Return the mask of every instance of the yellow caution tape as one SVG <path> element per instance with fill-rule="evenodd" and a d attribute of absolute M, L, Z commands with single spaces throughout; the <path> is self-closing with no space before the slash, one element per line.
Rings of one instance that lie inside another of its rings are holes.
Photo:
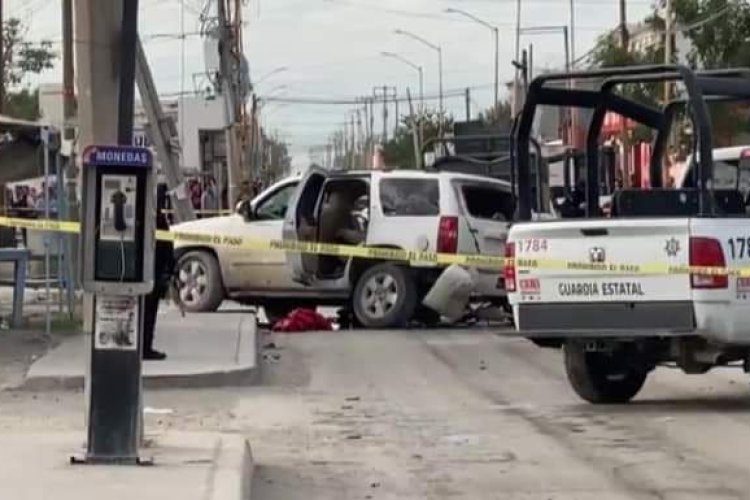
<path fill-rule="evenodd" d="M 285 240 L 261 239 L 235 235 L 225 235 L 213 233 L 157 230 L 155 235 L 158 240 L 175 242 L 182 244 L 208 245 L 260 251 L 282 251 L 308 254 L 397 261 L 445 266 L 454 264 L 486 269 L 500 269 L 506 264 L 515 264 L 519 271 L 535 269 L 548 270 L 560 270 L 628 275 L 680 275 L 693 274 L 750 277 L 750 267 L 708 267 L 681 265 L 674 265 L 663 262 L 639 263 L 595 263 L 546 258 L 528 258 L 506 259 L 501 256 L 494 256 L 470 254 L 451 254 L 387 248 Z M 49 231 L 75 234 L 81 230 L 78 222 L 0 217 L 0 226 L 13 227 L 44 231 Z"/>

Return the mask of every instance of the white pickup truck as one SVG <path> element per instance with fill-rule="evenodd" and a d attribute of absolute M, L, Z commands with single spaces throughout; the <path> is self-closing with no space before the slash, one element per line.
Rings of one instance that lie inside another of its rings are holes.
<path fill-rule="evenodd" d="M 565 369 L 572 387 L 583 399 L 593 403 L 623 403 L 632 399 L 641 389 L 649 373 L 658 365 L 675 365 L 690 374 L 703 374 L 715 367 L 737 364 L 750 373 L 750 219 L 747 206 L 749 164 L 744 161 L 715 165 L 704 97 L 720 95 L 750 95 L 750 79 L 745 72 L 702 75 L 681 67 L 646 67 L 577 74 L 575 78 L 609 78 L 600 91 L 576 92 L 546 88 L 548 81 L 570 78 L 568 74 L 539 77 L 533 84 L 519 127 L 519 210 L 522 220 L 529 220 L 529 163 L 524 154 L 536 105 L 569 103 L 596 108 L 588 136 L 586 218 L 516 223 L 511 229 L 506 246 L 505 282 L 518 334 L 543 347 L 564 348 Z M 682 78 L 689 83 L 690 103 L 700 139 L 700 161 L 690 162 L 695 175 L 683 175 L 684 185 L 675 189 L 623 190 L 613 193 L 610 217 L 602 217 L 598 204 L 598 160 L 595 152 L 605 108 L 610 105 L 658 130 L 662 139 L 668 132 L 659 109 L 645 108 L 622 97 L 611 97 L 612 83 L 638 81 L 635 77 L 650 81 Z"/>

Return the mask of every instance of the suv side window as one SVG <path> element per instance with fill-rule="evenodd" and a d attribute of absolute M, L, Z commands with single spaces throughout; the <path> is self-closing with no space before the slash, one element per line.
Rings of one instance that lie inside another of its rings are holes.
<path fill-rule="evenodd" d="M 440 212 L 440 192 L 438 179 L 420 179 L 394 178 L 392 179 L 382 179 L 380 183 L 380 193 L 381 203 L 384 215 L 389 217 L 396 216 L 437 216 Z"/>
<path fill-rule="evenodd" d="M 298 186 L 294 183 L 283 187 L 264 200 L 260 202 L 256 209 L 256 220 L 284 220 L 292 195 Z"/>

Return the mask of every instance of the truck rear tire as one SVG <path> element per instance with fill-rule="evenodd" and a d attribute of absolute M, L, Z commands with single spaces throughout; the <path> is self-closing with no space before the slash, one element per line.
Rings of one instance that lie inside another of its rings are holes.
<path fill-rule="evenodd" d="M 565 346 L 565 366 L 568 379 L 575 392 L 583 399 L 593 404 L 622 404 L 628 402 L 639 393 L 645 382 L 649 372 L 648 368 L 633 355 L 624 350 L 616 350 L 612 352 L 587 352 L 583 343 L 579 342 L 568 342 Z"/>

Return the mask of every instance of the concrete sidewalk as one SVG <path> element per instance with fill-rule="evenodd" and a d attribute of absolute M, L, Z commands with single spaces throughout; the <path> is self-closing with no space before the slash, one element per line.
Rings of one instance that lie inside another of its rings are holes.
<path fill-rule="evenodd" d="M 144 363 L 144 384 L 145 388 L 206 387 L 247 384 L 253 382 L 258 374 L 258 336 L 255 315 L 243 310 L 210 314 L 192 314 L 182 317 L 176 308 L 165 306 L 158 315 L 155 348 L 167 352 L 168 358 L 163 361 L 148 361 Z M 32 364 L 22 387 L 38 390 L 83 388 L 88 356 L 88 336 L 81 335 L 64 340 L 60 345 Z"/>
<path fill-rule="evenodd" d="M 168 498 L 183 500 L 247 500 L 250 494 L 253 466 L 249 445 L 242 436 L 220 434 L 179 433 L 156 436 L 152 445 L 142 450 L 142 457 L 154 457 L 154 466 L 112 466 L 70 465 L 69 456 L 82 451 L 84 433 L 65 433 L 0 435 L 0 498 L 19 500 L 41 500 L 54 498 L 60 500 L 162 500 Z"/>

